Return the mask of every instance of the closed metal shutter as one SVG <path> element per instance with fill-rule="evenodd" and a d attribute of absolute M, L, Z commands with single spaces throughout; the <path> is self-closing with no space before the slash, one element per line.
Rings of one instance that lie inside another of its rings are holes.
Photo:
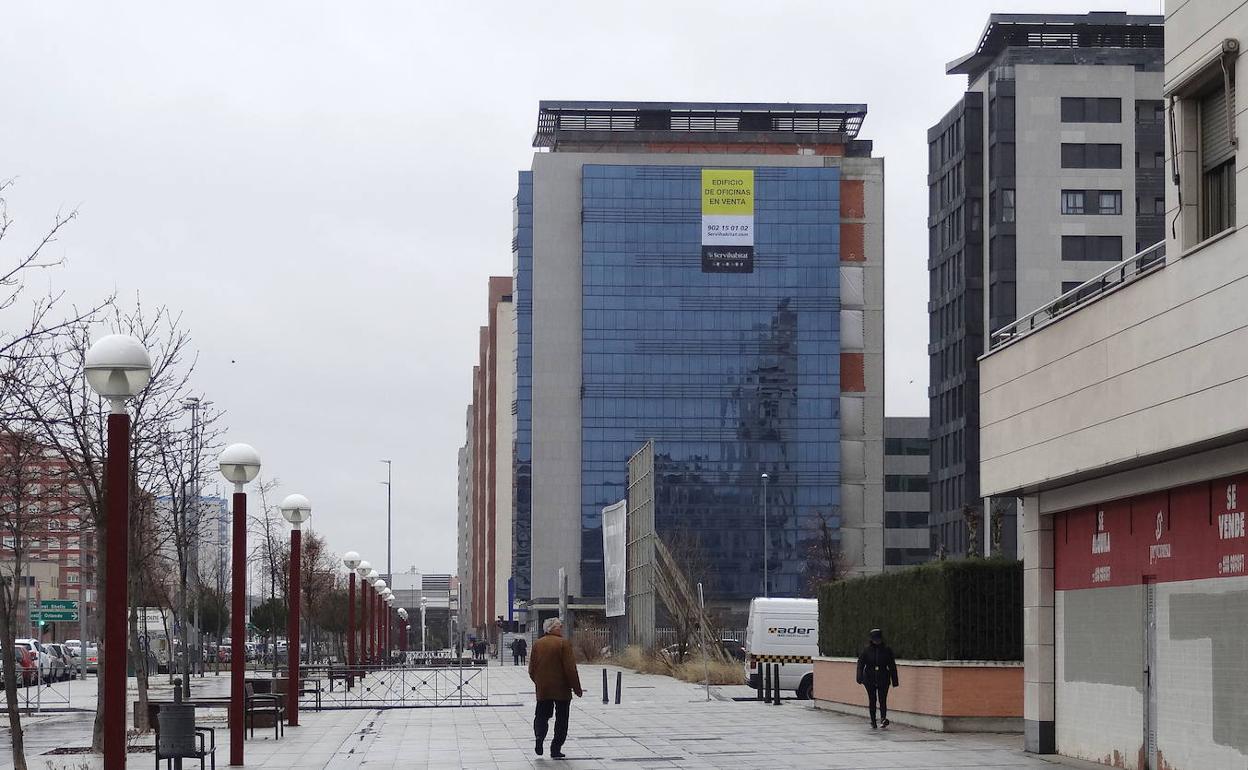
<path fill-rule="evenodd" d="M 1231 135 L 1228 123 L 1228 113 L 1233 116 L 1234 112 L 1234 85 L 1232 82 L 1229 97 L 1225 89 L 1220 87 L 1200 99 L 1201 153 L 1202 170 L 1207 171 L 1225 162 L 1234 156 L 1235 148 L 1231 141 Z"/>

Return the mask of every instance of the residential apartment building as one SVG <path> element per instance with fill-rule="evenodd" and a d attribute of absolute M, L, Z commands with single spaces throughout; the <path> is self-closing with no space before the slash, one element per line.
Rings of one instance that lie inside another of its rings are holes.
<path fill-rule="evenodd" d="M 566 571 L 573 609 L 602 610 L 604 595 L 601 509 L 626 497 L 629 458 L 651 439 L 667 467 L 681 469 L 673 486 L 707 563 L 707 600 L 745 602 L 762 590 L 764 549 L 768 550 L 772 595 L 807 595 L 807 554 L 822 521 L 828 521 L 849 573 L 875 572 L 883 567 L 883 163 L 857 135 L 867 109 L 862 105 L 543 101 L 540 105 L 532 169 L 520 173 L 516 204 L 514 251 L 517 322 L 517 404 L 513 559 L 519 597 L 539 619 L 558 610 L 560 568 Z M 768 473 L 769 541 L 763 542 L 763 473 Z"/>
<path fill-rule="evenodd" d="M 465 443 L 458 451 L 457 557 L 457 574 L 464 589 L 464 601 L 465 615 L 471 617 L 471 593 L 471 573 L 473 533 L 472 528 L 472 459 L 474 450 L 473 437 L 473 404 L 466 406 L 465 423 Z"/>
<path fill-rule="evenodd" d="M 947 65 L 948 74 L 968 76 L 967 92 L 929 133 L 929 316 L 931 475 L 931 549 L 951 555 L 966 554 L 977 532 L 977 551 L 991 544 L 992 516 L 1001 516 L 999 551 L 1017 554 L 1017 524 L 1012 501 L 985 502 L 979 495 L 980 426 L 978 364 L 986 336 L 1058 295 L 1070 291 L 1125 258 L 1163 239 L 1162 18 L 1098 12 L 1082 15 L 992 14 L 973 52 Z"/>
<path fill-rule="evenodd" d="M 1236 205 L 1239 183 L 1247 180 L 1236 141 L 1248 131 L 1248 119 L 1234 107 L 1235 82 L 1248 67 L 1239 54 L 1248 32 L 1248 9 L 1238 2 L 1174 2 L 1166 2 L 1164 87 L 1167 125 L 1165 246 L 1127 259 L 1105 275 L 993 334 L 980 368 L 982 494 L 1019 497 L 1023 529 L 1025 626 L 1025 716 L 1027 748 L 1136 768 L 1228 768 L 1248 765 L 1248 672 L 1243 635 L 1248 619 L 1248 570 L 1245 565 L 1248 457 L 1248 266 L 1243 257 L 1248 237 L 1235 229 L 1245 216 Z"/>
<path fill-rule="evenodd" d="M 21 559 L 23 593 L 18 599 L 75 599 L 86 612 L 88 634 L 99 627 L 93 619 L 98 608 L 95 590 L 97 558 L 96 538 L 84 493 L 71 467 L 57 452 L 25 434 L 10 434 L 0 438 L 0 503 L 6 511 L 0 518 L 0 577 L 11 579 Z M 25 601 L 19 601 L 18 620 L 20 633 L 29 633 L 30 620 Z M 72 627 L 75 634 L 81 630 L 75 623 Z"/>
<path fill-rule="evenodd" d="M 929 421 L 927 417 L 884 417 L 884 564 L 886 569 L 924 563 L 930 558 L 929 537 Z"/>
<path fill-rule="evenodd" d="M 511 597 L 513 464 L 512 459 L 515 431 L 516 315 L 513 302 L 512 277 L 490 277 L 487 298 L 487 325 L 479 329 L 479 360 L 473 371 L 473 397 L 466 426 L 468 434 L 461 452 L 460 559 L 459 568 L 464 579 L 467 630 L 493 638 L 496 616 L 512 617 Z"/>

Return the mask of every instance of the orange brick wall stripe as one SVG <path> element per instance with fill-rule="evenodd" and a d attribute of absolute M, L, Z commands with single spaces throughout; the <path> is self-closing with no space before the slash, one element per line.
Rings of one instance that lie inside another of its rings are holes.
<path fill-rule="evenodd" d="M 840 226 L 840 257 L 842 262 L 862 262 L 866 261 L 864 241 L 864 227 L 863 223 L 842 222 Z"/>
<path fill-rule="evenodd" d="M 841 352 L 840 357 L 840 388 L 842 393 L 858 393 L 866 391 L 865 382 L 865 369 L 864 354 L 860 352 Z"/>
<path fill-rule="evenodd" d="M 840 186 L 840 214 L 843 219 L 859 219 L 865 217 L 865 185 L 862 179 L 842 179 Z"/>

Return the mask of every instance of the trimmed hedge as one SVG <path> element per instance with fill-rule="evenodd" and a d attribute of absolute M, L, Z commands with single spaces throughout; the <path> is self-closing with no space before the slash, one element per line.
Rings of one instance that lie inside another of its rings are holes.
<path fill-rule="evenodd" d="M 898 659 L 927 660 L 1023 660 L 1023 611 L 1022 562 L 976 558 L 933 562 L 904 570 L 824 584 L 819 590 L 819 650 L 823 656 L 856 657 L 867 643 L 868 630 L 879 627 Z"/>

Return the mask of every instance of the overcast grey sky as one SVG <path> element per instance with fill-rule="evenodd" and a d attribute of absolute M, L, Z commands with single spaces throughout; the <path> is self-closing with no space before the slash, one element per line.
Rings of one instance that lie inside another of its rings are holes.
<path fill-rule="evenodd" d="M 487 275 L 511 273 L 511 205 L 517 170 L 528 167 L 539 99 L 864 102 L 870 109 L 862 133 L 886 159 L 887 413 L 926 414 L 926 130 L 952 106 L 966 79 L 944 75 L 943 64 L 973 49 L 990 12 L 1110 10 L 1077 2 L 756 2 L 382 2 L 52 3 L 32 1 L 8 3 L 0 30 L 0 177 L 17 177 L 8 202 L 17 221 L 8 248 L 27 244 L 57 211 L 77 207 L 81 215 L 55 247 L 69 262 L 53 278 L 80 301 L 113 292 L 180 309 L 201 353 L 197 386 L 229 413 L 229 440 L 250 442 L 262 452 L 266 473 L 313 501 L 313 524 L 338 552 L 354 548 L 384 570 L 384 458 L 394 459 L 394 569 L 455 570 L 456 457 L 485 308 Z M 1159 13 L 1159 1 L 1119 3 L 1113 10 Z"/>

